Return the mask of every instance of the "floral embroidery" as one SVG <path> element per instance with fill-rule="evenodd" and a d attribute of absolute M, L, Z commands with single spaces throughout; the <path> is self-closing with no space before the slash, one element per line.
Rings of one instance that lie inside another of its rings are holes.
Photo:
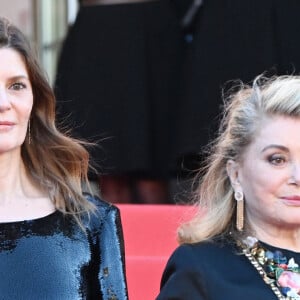
<path fill-rule="evenodd" d="M 246 256 L 252 264 L 258 271 L 261 275 L 266 283 L 270 285 L 273 291 L 279 299 L 300 300 L 300 270 L 299 265 L 295 262 L 294 258 L 288 259 L 284 256 L 282 252 L 277 250 L 273 252 L 265 249 L 261 245 L 256 239 L 252 237 L 248 237 L 244 242 L 245 247 L 244 247 L 243 251 Z"/>

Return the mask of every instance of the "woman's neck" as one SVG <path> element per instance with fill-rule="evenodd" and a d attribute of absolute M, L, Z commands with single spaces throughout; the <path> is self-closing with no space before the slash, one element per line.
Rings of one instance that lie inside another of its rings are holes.
<path fill-rule="evenodd" d="M 0 155 L 0 222 L 15 221 L 38 218 L 49 214 L 55 210 L 55 206 L 54 205 L 45 192 L 34 184 L 27 172 L 21 157 L 17 158 L 10 156 L 5 157 Z"/>
<path fill-rule="evenodd" d="M 22 193 L 22 181 L 27 181 L 27 176 L 24 165 L 22 161 L 21 156 L 16 153 L 8 153 L 6 154 L 1 154 L 0 157 L 0 203 L 6 200 L 7 197 L 11 197 L 15 194 L 19 194 Z"/>
<path fill-rule="evenodd" d="M 265 243 L 279 248 L 286 249 L 297 252 L 300 252 L 300 227 L 295 225 L 296 226 L 276 226 L 270 224 L 263 227 L 262 231 L 261 227 L 253 226 L 255 231 L 254 237 L 261 241 Z"/>

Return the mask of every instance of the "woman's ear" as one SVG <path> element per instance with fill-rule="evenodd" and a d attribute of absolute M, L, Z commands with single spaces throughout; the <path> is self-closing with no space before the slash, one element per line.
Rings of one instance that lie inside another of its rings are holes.
<path fill-rule="evenodd" d="M 228 159 L 226 166 L 226 170 L 232 186 L 234 188 L 240 185 L 239 178 L 239 163 L 236 162 L 230 159 L 229 161 Z"/>

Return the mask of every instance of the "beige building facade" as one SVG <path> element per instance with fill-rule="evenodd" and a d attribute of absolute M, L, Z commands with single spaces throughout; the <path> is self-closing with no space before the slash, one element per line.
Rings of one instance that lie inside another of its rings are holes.
<path fill-rule="evenodd" d="M 25 33 L 32 43 L 38 54 L 40 61 L 44 68 L 49 78 L 50 83 L 52 84 L 55 76 L 57 60 L 62 42 L 65 37 L 68 27 L 75 19 L 77 11 L 77 0 L 0 0 L 0 15 L 9 19 Z"/>

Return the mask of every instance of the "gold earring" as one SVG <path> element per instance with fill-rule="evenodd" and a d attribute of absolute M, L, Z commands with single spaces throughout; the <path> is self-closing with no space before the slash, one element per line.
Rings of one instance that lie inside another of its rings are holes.
<path fill-rule="evenodd" d="M 238 231 L 243 231 L 244 223 L 244 197 L 243 192 L 239 191 L 237 191 L 234 193 L 234 197 L 235 199 L 237 204 L 236 207 L 236 227 Z"/>
<path fill-rule="evenodd" d="M 31 136 L 31 122 L 29 119 L 28 126 L 28 144 L 31 144 L 32 141 Z"/>

